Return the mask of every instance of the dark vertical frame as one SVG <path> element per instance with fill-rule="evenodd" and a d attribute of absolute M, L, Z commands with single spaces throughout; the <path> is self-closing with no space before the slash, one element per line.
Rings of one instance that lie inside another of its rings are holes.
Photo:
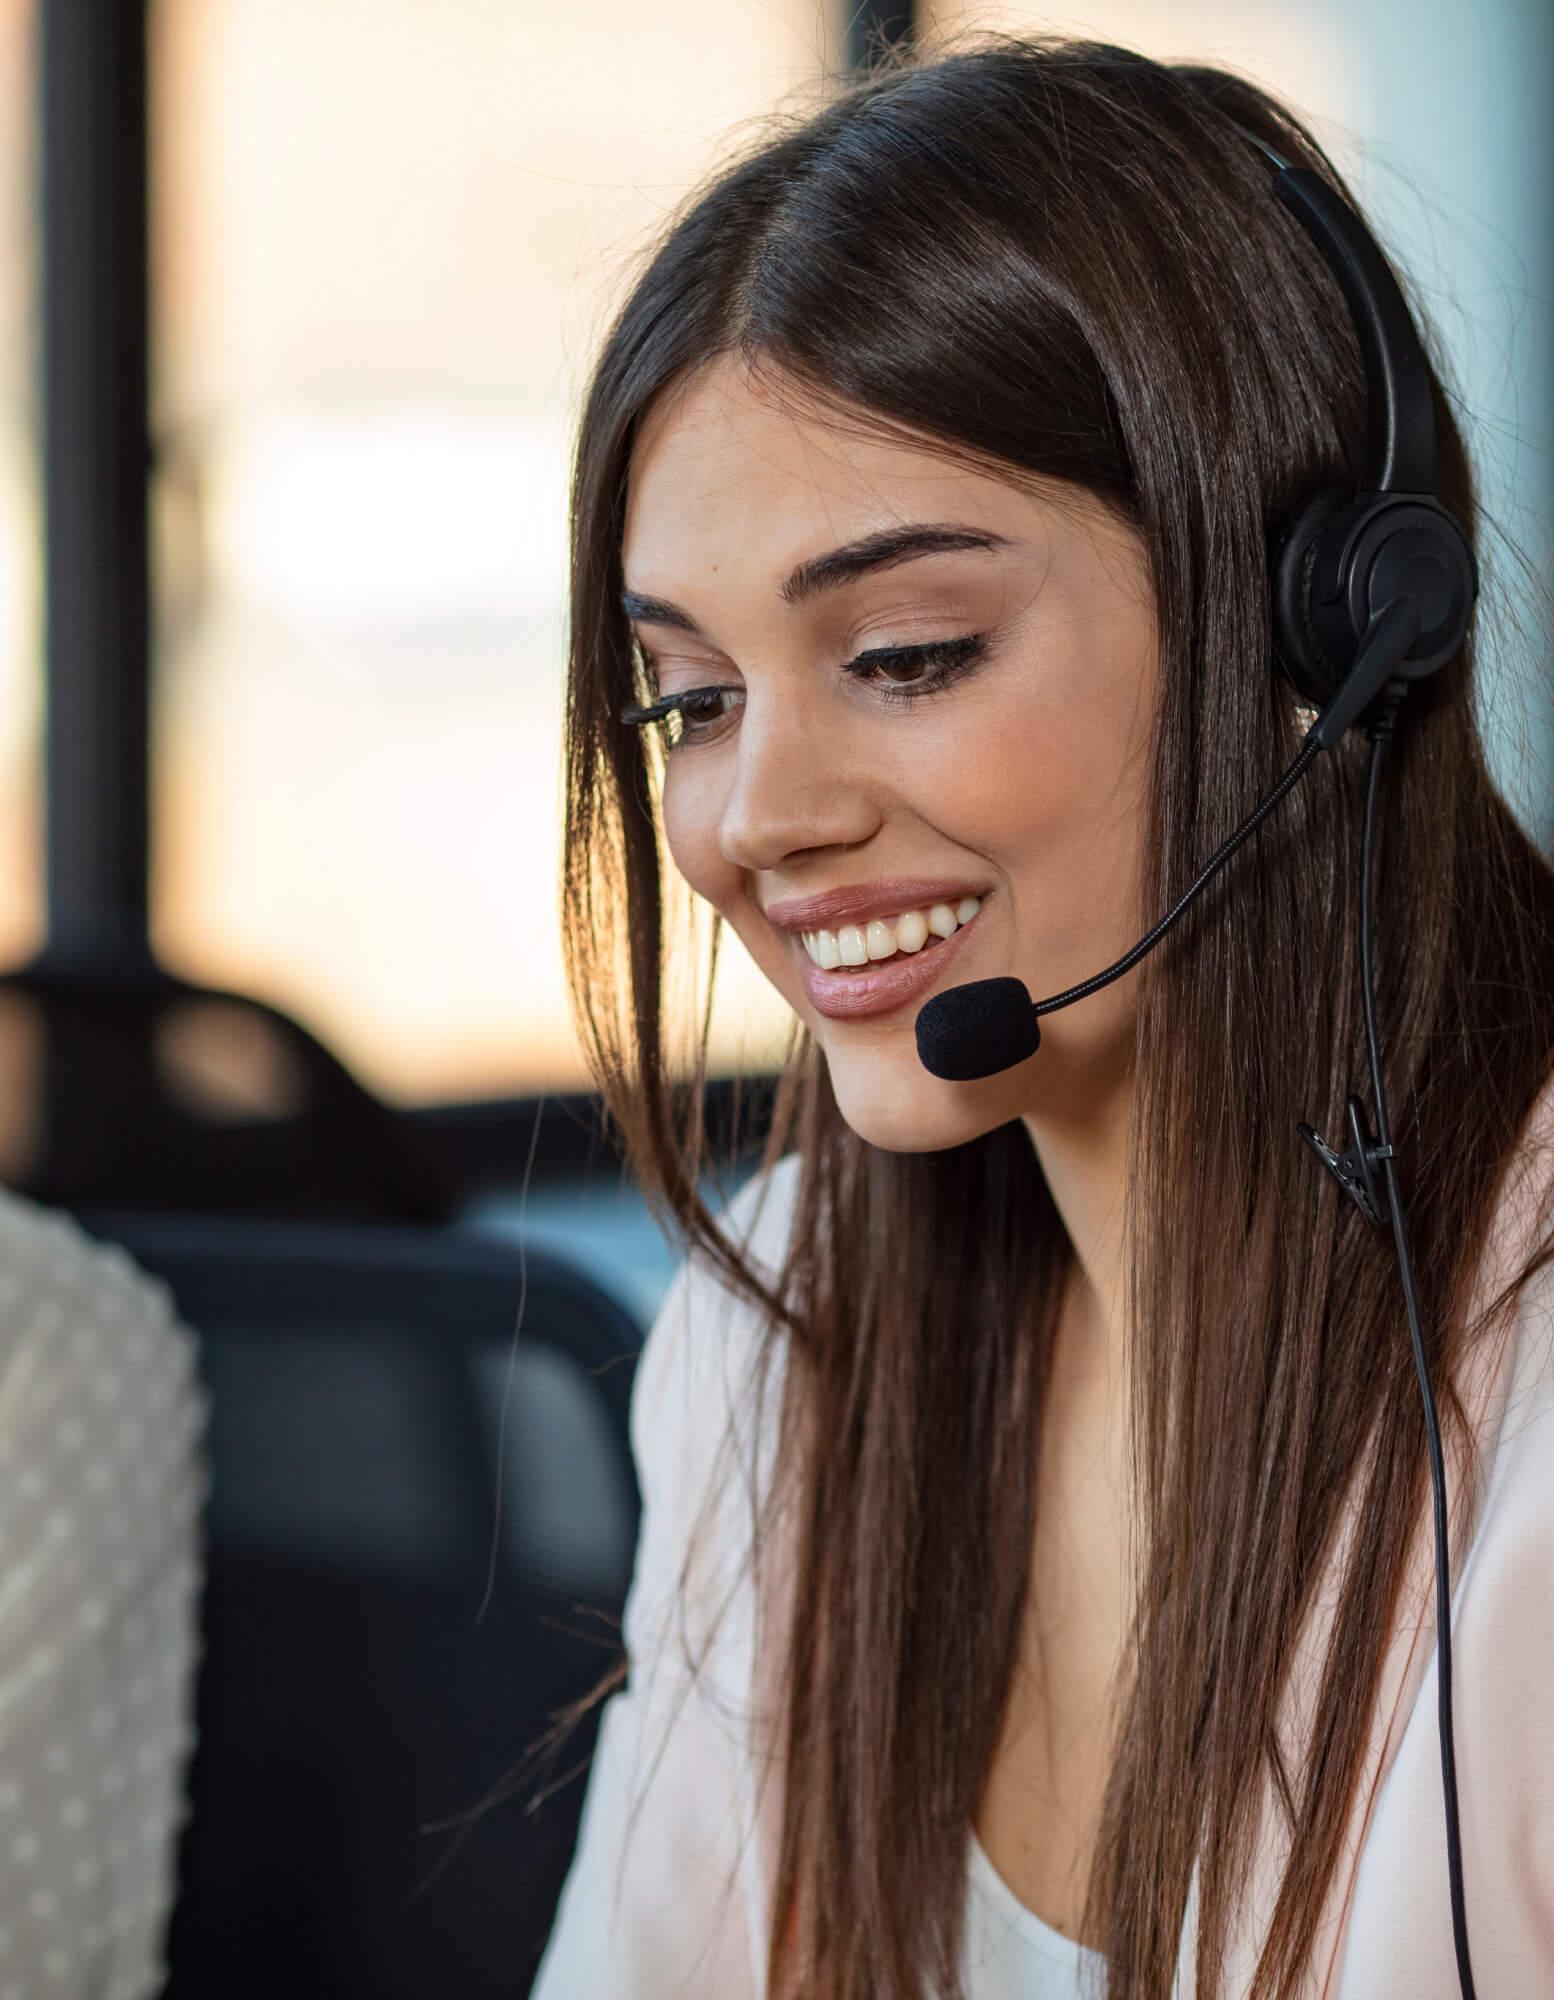
<path fill-rule="evenodd" d="M 41 0 L 37 13 L 42 295 L 40 358 L 46 637 L 46 890 L 50 955 L 144 957 L 149 950 L 149 547 L 147 67 L 145 0 Z"/>

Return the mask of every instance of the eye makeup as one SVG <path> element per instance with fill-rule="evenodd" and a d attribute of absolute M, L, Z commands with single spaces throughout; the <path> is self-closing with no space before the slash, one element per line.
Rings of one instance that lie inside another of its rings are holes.
<path fill-rule="evenodd" d="M 987 652 L 988 634 L 975 633 L 915 646 L 874 648 L 859 654 L 839 670 L 870 688 L 884 705 L 891 706 L 914 702 L 943 691 L 976 670 Z M 731 709 L 718 706 L 723 697 L 743 696 L 743 688 L 725 684 L 676 691 L 645 706 L 631 705 L 619 711 L 619 721 L 628 726 L 662 725 L 669 749 L 713 736 Z M 866 675 L 914 672 L 917 678 L 894 684 L 867 681 Z"/>

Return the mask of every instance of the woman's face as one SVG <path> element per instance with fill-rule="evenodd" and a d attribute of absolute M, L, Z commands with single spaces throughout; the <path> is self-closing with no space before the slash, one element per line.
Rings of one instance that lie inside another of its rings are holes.
<path fill-rule="evenodd" d="M 628 615 L 655 669 L 658 696 L 708 688 L 667 757 L 663 817 L 674 861 L 691 887 L 719 911 L 823 1048 L 841 1113 L 864 1139 L 892 1151 L 932 1150 L 963 1143 L 1018 1116 L 1081 1116 L 1131 1065 L 1136 970 L 1042 1022 L 1042 1047 L 1024 1063 L 974 1083 L 937 1080 L 918 1061 L 913 1022 L 929 995 L 965 981 L 1012 974 L 1042 999 L 1106 967 L 1139 937 L 1138 868 L 1146 759 L 1155 703 L 1155 621 L 1139 538 L 1086 494 L 1066 487 L 1044 498 L 905 444 L 857 440 L 779 409 L 734 362 L 718 360 L 664 394 L 642 427 L 632 459 L 623 550 Z M 882 538 L 934 528 L 939 546 L 897 545 L 880 561 Z M 858 663 L 861 653 L 937 647 L 942 653 Z"/>

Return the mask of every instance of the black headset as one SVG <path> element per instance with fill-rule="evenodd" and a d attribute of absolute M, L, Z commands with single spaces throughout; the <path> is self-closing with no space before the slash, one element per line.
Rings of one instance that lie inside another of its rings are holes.
<path fill-rule="evenodd" d="M 1017 978 L 992 978 L 947 989 L 926 1002 L 914 1023 L 919 1058 L 932 1075 L 956 1082 L 992 1075 L 1033 1055 L 1041 1044 L 1037 1017 L 1074 1002 L 1121 976 L 1163 936 L 1222 865 L 1324 751 L 1363 721 L 1371 748 L 1363 831 L 1360 919 L 1361 985 L 1378 1131 L 1371 1133 L 1361 1098 L 1347 1098 L 1348 1146 L 1338 1153 L 1303 1122 L 1298 1132 L 1374 1227 L 1389 1213 L 1426 1417 L 1434 1496 L 1440 1740 L 1454 1944 L 1463 2000 L 1476 2000 L 1466 1928 L 1451 1712 L 1450 1588 L 1445 1477 L 1435 1404 L 1425 1354 L 1381 1072 L 1371 965 L 1371 889 L 1373 832 L 1382 756 L 1411 682 L 1435 672 L 1460 653 L 1478 592 L 1477 564 L 1459 522 L 1436 499 L 1437 457 L 1431 382 L 1419 335 L 1381 250 L 1359 217 L 1316 172 L 1292 165 L 1255 132 L 1231 121 L 1274 167 L 1273 191 L 1312 239 L 1343 290 L 1362 348 L 1368 395 L 1366 455 L 1358 487 L 1329 483 L 1298 503 L 1270 537 L 1274 668 L 1319 712 L 1294 762 L 1274 789 L 1216 852 L 1166 916 L 1128 954 L 1094 977 L 1036 1004 Z"/>

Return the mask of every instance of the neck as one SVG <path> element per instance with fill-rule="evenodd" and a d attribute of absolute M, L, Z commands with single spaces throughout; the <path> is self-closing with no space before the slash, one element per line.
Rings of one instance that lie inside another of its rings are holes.
<path fill-rule="evenodd" d="M 1098 1089 L 1093 1078 L 1087 1081 L 1082 1107 L 1062 1106 L 1027 1113 L 1023 1118 L 1074 1251 L 1074 1270 L 1061 1317 L 1055 1368 L 1068 1376 L 1109 1380 L 1119 1393 L 1125 1380 L 1125 1361 L 1123 1200 L 1126 1186 L 1128 1129 L 1132 1099 L 1131 1071 Z"/>

